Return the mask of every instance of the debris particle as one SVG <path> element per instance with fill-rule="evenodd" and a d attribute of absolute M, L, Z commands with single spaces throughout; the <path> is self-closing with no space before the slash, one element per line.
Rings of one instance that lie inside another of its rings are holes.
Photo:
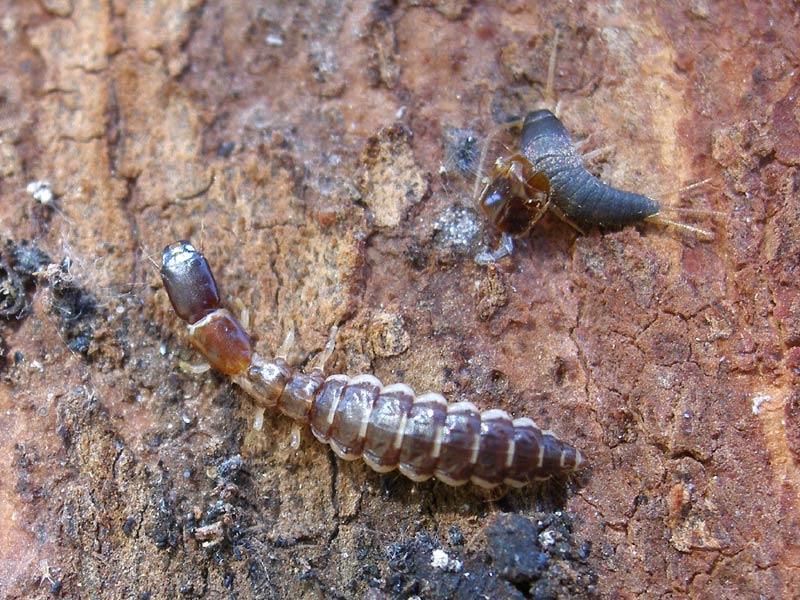
<path fill-rule="evenodd" d="M 26 187 L 26 192 L 33 197 L 36 201 L 45 206 L 50 206 L 54 199 L 54 195 L 52 191 L 50 182 L 46 180 L 37 180 L 29 183 Z"/>
<path fill-rule="evenodd" d="M 447 209 L 439 216 L 434 225 L 436 242 L 441 246 L 463 252 L 470 251 L 481 232 L 481 227 L 474 212 L 463 207 L 455 206 Z"/>
<path fill-rule="evenodd" d="M 447 553 L 440 549 L 434 549 L 432 553 L 431 567 L 455 573 L 460 572 L 463 566 L 462 562 L 456 559 L 451 559 Z"/>
<path fill-rule="evenodd" d="M 772 400 L 772 396 L 768 395 L 758 395 L 753 397 L 752 402 L 752 412 L 754 415 L 758 415 L 760 411 L 761 405 Z"/>

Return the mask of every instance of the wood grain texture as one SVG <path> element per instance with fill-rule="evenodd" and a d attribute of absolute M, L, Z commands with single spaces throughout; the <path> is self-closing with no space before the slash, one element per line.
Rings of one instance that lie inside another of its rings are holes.
<path fill-rule="evenodd" d="M 205 2 L 0 2 L 0 216 L 1 258 L 26 301 L 20 317 L 1 321 L 0 448 L 5 459 L 0 487 L 0 595 L 7 597 L 217 597 L 521 597 L 549 592 L 560 597 L 788 597 L 798 586 L 798 399 L 800 316 L 798 289 L 800 132 L 796 6 L 791 2 L 708 3 L 584 2 L 566 4 L 433 2 L 392 4 Z M 177 361 L 194 361 L 150 261 L 167 242 L 191 237 L 209 257 L 224 293 L 249 307 L 257 351 L 270 356 L 294 327 L 300 360 L 321 350 L 331 324 L 343 324 L 332 366 L 336 372 L 376 376 L 551 424 L 592 460 L 581 479 L 489 498 L 467 489 L 376 474 L 357 463 L 340 463 L 308 434 L 292 449 L 290 423 L 276 417 L 257 435 L 249 433 L 249 404 L 225 378 L 190 376 L 175 369 Z M 579 237 L 552 216 L 545 216 L 494 271 L 476 265 L 472 258 L 491 241 L 471 199 L 473 143 L 508 116 L 525 114 L 541 101 L 554 28 L 561 30 L 555 88 L 565 126 L 577 140 L 592 134 L 585 150 L 613 145 L 609 159 L 588 165 L 605 183 L 649 195 L 712 177 L 704 203 L 729 215 L 710 244 L 654 226 Z M 46 205 L 25 192 L 29 182 L 49 180 L 55 199 Z"/>

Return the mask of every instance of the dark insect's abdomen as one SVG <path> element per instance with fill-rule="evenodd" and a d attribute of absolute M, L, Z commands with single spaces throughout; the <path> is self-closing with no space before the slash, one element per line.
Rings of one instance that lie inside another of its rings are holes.
<path fill-rule="evenodd" d="M 525 119 L 522 132 L 522 154 L 530 161 L 534 168 L 545 173 L 549 179 L 551 191 L 551 201 L 563 215 L 580 225 L 590 226 L 594 225 L 616 228 L 640 222 L 645 218 L 659 212 L 660 208 L 658 202 L 646 196 L 617 189 L 604 183 L 586 170 L 580 157 L 575 150 L 571 137 L 561 122 L 549 110 L 531 112 Z"/>

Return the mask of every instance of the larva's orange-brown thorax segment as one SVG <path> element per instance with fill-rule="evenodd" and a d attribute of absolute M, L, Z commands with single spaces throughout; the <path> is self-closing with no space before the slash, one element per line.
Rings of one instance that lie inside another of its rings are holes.
<path fill-rule="evenodd" d="M 195 323 L 189 325 L 189 333 L 192 344 L 206 359 L 213 368 L 227 375 L 236 375 L 247 370 L 250 365 L 253 354 L 252 344 L 249 336 L 236 318 L 227 309 L 217 309 Z"/>
<path fill-rule="evenodd" d="M 503 483 L 516 487 L 576 470 L 583 460 L 578 451 L 526 418 L 513 420 L 505 411 L 494 409 L 481 412 L 470 402 L 448 403 L 442 395 L 431 393 L 416 396 L 411 388 L 403 384 L 384 385 L 374 376 L 365 374 L 354 377 L 334 375 L 325 378 L 320 368 L 306 374 L 293 369 L 281 358 L 267 360 L 253 352 L 250 339 L 237 319 L 226 309 L 220 308 L 216 286 L 205 258 L 189 242 L 177 242 L 164 250 L 161 274 L 171 301 L 179 316 L 188 323 L 191 341 L 215 369 L 227 374 L 253 398 L 255 404 L 262 408 L 274 408 L 301 423 L 310 425 L 314 436 L 331 447 L 337 455 L 346 460 L 362 458 L 375 470 L 385 472 L 397 469 L 416 482 L 435 477 L 452 486 L 470 482 L 490 489 Z"/>

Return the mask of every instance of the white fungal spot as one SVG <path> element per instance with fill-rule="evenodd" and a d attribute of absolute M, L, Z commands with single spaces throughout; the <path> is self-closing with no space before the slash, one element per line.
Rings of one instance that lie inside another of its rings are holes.
<path fill-rule="evenodd" d="M 47 206 L 51 205 L 54 199 L 54 195 L 52 191 L 50 182 L 46 180 L 37 180 L 29 183 L 26 187 L 26 192 L 34 198 L 35 200 L 43 205 Z"/>
<path fill-rule="evenodd" d="M 549 529 L 539 534 L 539 538 L 540 544 L 544 547 L 548 547 L 552 546 L 555 542 L 555 532 Z"/>
<path fill-rule="evenodd" d="M 436 568 L 444 569 L 448 565 L 449 561 L 449 557 L 447 553 L 440 549 L 434 549 L 432 553 L 431 567 Z"/>
<path fill-rule="evenodd" d="M 754 415 L 758 415 L 760 411 L 760 408 L 763 403 L 768 402 L 772 400 L 772 396 L 765 394 L 763 395 L 758 395 L 753 397 L 752 402 L 752 411 Z"/>
<path fill-rule="evenodd" d="M 432 553 L 431 563 L 430 563 L 433 568 L 439 569 L 455 573 L 460 572 L 463 566 L 462 561 L 455 559 L 451 559 L 447 553 L 440 549 L 434 549 Z"/>

